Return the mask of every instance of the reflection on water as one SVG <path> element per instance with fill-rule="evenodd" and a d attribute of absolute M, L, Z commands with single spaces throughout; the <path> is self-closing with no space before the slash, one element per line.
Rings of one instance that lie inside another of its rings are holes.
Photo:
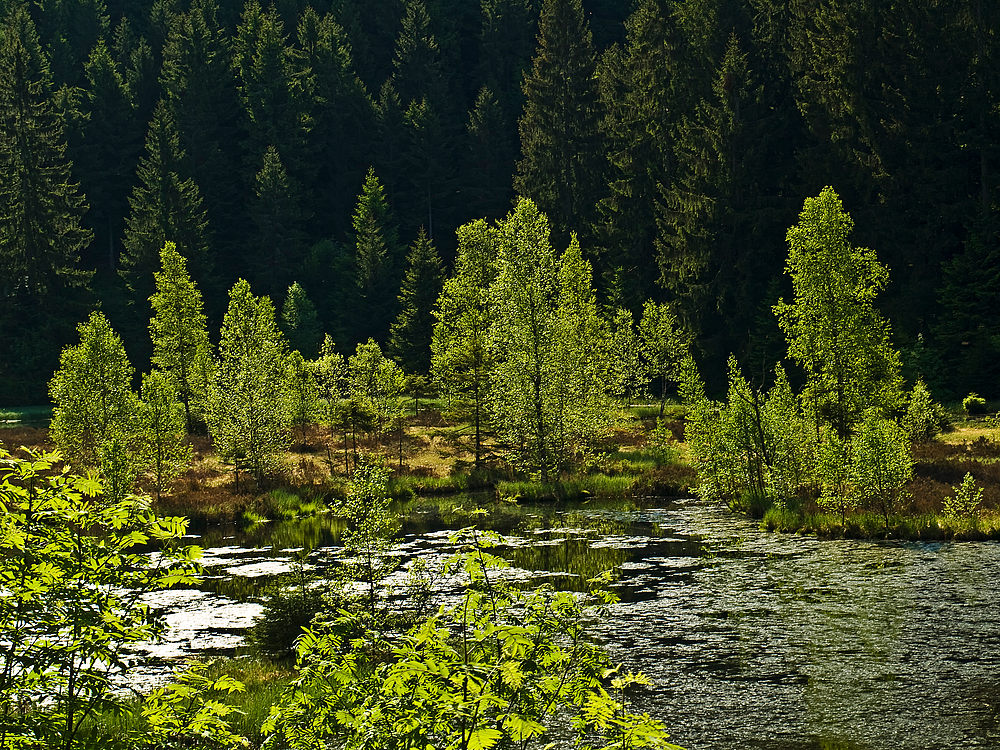
<path fill-rule="evenodd" d="M 1000 602 L 993 582 L 1000 580 L 1000 546 L 994 543 L 877 543 L 763 534 L 752 523 L 694 501 L 592 502 L 566 510 L 553 506 L 499 506 L 487 521 L 469 514 L 481 497 L 415 501 L 406 508 L 396 555 L 440 560 L 452 551 L 451 531 L 475 523 L 493 528 L 505 536 L 499 553 L 509 559 L 520 577 L 571 588 L 607 569 L 616 570 L 621 599 L 599 633 L 619 660 L 648 673 L 657 686 L 636 699 L 640 707 L 664 719 L 678 743 L 692 750 L 755 748 L 771 750 L 884 750 L 948 747 L 978 749 L 1000 747 Z M 208 575 L 198 591 L 170 592 L 157 601 L 170 612 L 171 634 L 157 653 L 166 656 L 232 647 L 260 609 L 254 600 L 273 577 L 291 571 L 294 551 L 309 548 L 308 565 L 318 571 L 337 562 L 341 523 L 327 515 L 303 521 L 263 524 L 246 530 L 214 529 L 195 541 L 205 547 Z"/>

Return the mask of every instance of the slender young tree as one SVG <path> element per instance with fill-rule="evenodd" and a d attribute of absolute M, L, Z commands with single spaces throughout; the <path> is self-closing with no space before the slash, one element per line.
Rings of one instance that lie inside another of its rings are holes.
<path fill-rule="evenodd" d="M 497 237 L 485 221 L 480 220 L 458 228 L 458 254 L 454 274 L 446 280 L 434 313 L 437 321 L 433 329 L 431 370 L 433 378 L 447 398 L 449 409 L 455 416 L 470 420 L 474 433 L 474 453 L 476 466 L 481 466 L 484 430 L 487 426 L 489 413 L 487 403 L 493 359 L 489 335 L 491 320 L 489 288 L 495 276 Z"/>
<path fill-rule="evenodd" d="M 138 451 L 153 472 L 155 496 L 159 500 L 169 481 L 180 474 L 191 460 L 191 447 L 186 440 L 185 417 L 174 376 L 164 371 L 154 371 L 142 376 L 141 397 L 137 418 Z"/>
<path fill-rule="evenodd" d="M 377 343 L 370 339 L 366 343 L 358 345 L 356 352 L 348 359 L 348 366 L 351 400 L 357 403 L 361 409 L 373 416 L 377 434 L 383 437 L 396 423 L 403 411 L 402 393 L 405 386 L 405 374 L 394 361 L 384 356 Z"/>
<path fill-rule="evenodd" d="M 679 379 L 679 367 L 688 353 L 690 345 L 690 337 L 679 323 L 671 305 L 646 300 L 639 326 L 639 335 L 646 377 L 660 382 L 660 416 L 662 417 L 665 406 L 667 388 L 670 381 Z"/>
<path fill-rule="evenodd" d="M 60 357 L 60 366 L 48 385 L 54 408 L 50 429 L 57 446 L 69 457 L 92 466 L 101 462 L 103 448 L 115 441 L 131 440 L 136 424 L 135 417 L 139 401 L 131 386 L 133 371 L 121 340 L 102 313 L 95 312 L 78 327 L 81 343 L 64 349 Z"/>
<path fill-rule="evenodd" d="M 300 445 L 306 445 L 309 425 L 316 422 L 320 412 L 319 391 L 314 363 L 305 359 L 300 351 L 292 349 L 286 360 L 286 389 L 287 409 L 291 426 L 297 435 Z"/>
<path fill-rule="evenodd" d="M 214 444 L 222 457 L 235 463 L 238 478 L 239 463 L 245 461 L 259 484 L 273 467 L 287 444 L 289 419 L 285 396 L 285 341 L 276 323 L 273 306 L 267 297 L 255 297 L 251 292 L 249 283 L 241 279 L 231 289 L 229 306 L 223 321 L 217 369 L 209 393 L 209 425 Z"/>
<path fill-rule="evenodd" d="M 887 412 L 900 404 L 901 386 L 899 354 L 890 343 L 890 325 L 874 307 L 875 298 L 888 281 L 888 272 L 870 249 L 851 246 L 849 237 L 854 225 L 835 190 L 828 186 L 816 197 L 805 201 L 798 223 L 787 231 L 789 254 L 786 268 L 796 294 L 792 303 L 781 301 L 773 308 L 787 339 L 789 356 L 805 369 L 807 380 L 802 399 L 817 421 L 830 424 L 842 440 L 850 437 L 869 408 Z"/>
<path fill-rule="evenodd" d="M 433 244 L 422 228 L 407 258 L 407 269 L 398 299 L 400 311 L 390 330 L 390 352 L 408 374 L 425 375 L 430 372 L 431 347 L 434 319 L 432 310 L 442 287 L 443 277 L 441 261 Z"/>
<path fill-rule="evenodd" d="M 150 300 L 153 312 L 149 325 L 153 348 L 152 362 L 155 367 L 173 376 L 183 408 L 187 431 L 192 432 L 204 420 L 208 388 L 212 374 L 211 352 L 201 294 L 188 274 L 185 260 L 173 242 L 166 242 L 160 252 L 161 268 L 154 275 L 156 289 Z"/>

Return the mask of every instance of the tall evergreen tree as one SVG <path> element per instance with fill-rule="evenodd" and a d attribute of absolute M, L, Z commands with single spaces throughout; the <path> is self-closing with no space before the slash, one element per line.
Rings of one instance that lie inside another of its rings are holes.
<path fill-rule="evenodd" d="M 180 148 L 178 135 L 167 105 L 160 101 L 151 121 L 146 141 L 146 153 L 140 162 L 137 172 L 138 183 L 129 198 L 130 212 L 126 224 L 120 272 L 138 300 L 147 299 L 152 290 L 153 280 L 152 275 L 157 265 L 160 251 L 168 241 L 174 242 L 182 253 L 191 260 L 196 275 L 204 280 L 208 267 L 208 225 L 199 189 L 186 172 L 184 152 Z"/>
<path fill-rule="evenodd" d="M 85 290 L 91 274 L 80 269 L 80 254 L 92 238 L 81 222 L 87 204 L 71 178 L 71 164 L 67 158 L 63 122 L 53 105 L 50 72 L 29 14 L 19 3 L 6 15 L 0 33 L 0 175 L 0 310 L 0 387 L 11 401 L 37 402 L 44 398 L 41 386 L 47 374 L 55 370 L 59 344 L 71 340 L 74 322 L 85 314 Z"/>
<path fill-rule="evenodd" d="M 239 44 L 236 58 L 240 92 L 247 116 L 247 139 L 244 155 L 251 183 L 268 147 L 273 145 L 281 153 L 289 171 L 297 179 L 302 179 L 312 168 L 306 161 L 305 146 L 308 124 L 301 87 L 295 77 L 291 51 L 288 46 L 282 22 L 274 8 L 261 12 L 255 0 L 248 3 L 238 34 Z"/>
<path fill-rule="evenodd" d="M 192 432 L 205 418 L 207 393 L 212 371 L 211 352 L 201 294 L 188 274 L 185 260 L 173 242 L 166 242 L 160 252 L 160 270 L 154 273 L 156 291 L 150 298 L 153 313 L 149 325 L 153 347 L 152 364 L 173 377 L 178 390 L 178 396 L 183 406 L 187 431 Z"/>
<path fill-rule="evenodd" d="M 407 267 L 398 299 L 399 313 L 390 330 L 390 352 L 408 374 L 424 375 L 430 373 L 431 343 L 434 322 L 433 307 L 441 290 L 443 279 L 442 264 L 433 243 L 422 228 L 407 257 Z"/>
<path fill-rule="evenodd" d="M 0 36 L 0 172 L 4 177 L 0 184 L 0 287 L 4 300 L 34 298 L 39 295 L 86 283 L 90 275 L 77 268 L 81 251 L 91 241 L 91 234 L 81 226 L 81 218 L 86 209 L 85 200 L 71 180 L 71 165 L 67 158 L 62 122 L 52 103 L 53 89 L 48 65 L 29 14 L 24 6 L 16 5 L 5 19 Z"/>
<path fill-rule="evenodd" d="M 766 249 L 778 241 L 764 232 L 775 227 L 774 188 L 765 183 L 767 152 L 760 146 L 766 138 L 758 119 L 759 89 L 736 35 L 731 36 L 719 66 L 711 94 L 701 101 L 691 116 L 681 119 L 674 144 L 676 171 L 670 183 L 664 186 L 658 213 L 659 234 L 656 241 L 662 284 L 670 291 L 685 325 L 710 337 L 727 336 L 734 329 L 748 332 L 768 279 L 777 276 L 781 263 L 779 255 Z"/>
<path fill-rule="evenodd" d="M 255 199 L 251 207 L 251 214 L 256 230 L 253 242 L 255 252 L 249 264 L 254 271 L 258 287 L 275 299 L 288 285 L 295 270 L 300 265 L 304 250 L 304 225 L 306 217 L 303 212 L 298 188 L 289 177 L 276 148 L 270 146 L 264 153 L 263 164 L 256 177 Z"/>
<path fill-rule="evenodd" d="M 358 338 L 369 337 L 385 337 L 394 315 L 394 292 L 398 287 L 401 265 L 396 229 L 390 215 L 390 210 L 382 187 L 373 170 L 369 170 L 356 206 L 352 222 L 354 231 L 356 278 L 364 310 L 364 318 L 357 321 L 355 333 Z"/>
<path fill-rule="evenodd" d="M 493 91 L 506 116 L 513 120 L 522 110 L 523 100 L 522 84 L 525 72 L 530 66 L 537 28 L 538 10 L 536 0 L 481 0 L 481 24 L 479 62 L 481 70 L 478 78 Z"/>
<path fill-rule="evenodd" d="M 101 40 L 94 49 L 85 65 L 87 84 L 83 96 L 82 107 L 87 117 L 76 163 L 92 207 L 88 219 L 94 233 L 94 242 L 90 249 L 89 258 L 96 267 L 111 270 L 116 268 L 121 249 L 122 225 L 128 207 L 127 198 L 142 144 L 142 124 L 138 121 L 124 77 L 106 45 Z"/>
<path fill-rule="evenodd" d="M 596 76 L 596 61 L 591 35 L 580 0 L 544 0 L 540 19 L 538 45 L 532 69 L 524 80 L 525 108 L 519 124 L 522 158 L 518 164 L 514 184 L 516 192 L 534 200 L 540 209 L 549 216 L 560 238 L 567 238 L 571 230 L 583 231 L 589 227 L 602 186 L 602 159 L 600 137 L 601 112 Z"/>
<path fill-rule="evenodd" d="M 305 289 L 296 281 L 289 286 L 282 309 L 280 324 L 292 350 L 300 352 L 305 356 L 310 357 L 317 353 L 320 346 L 322 333 L 319 323 L 316 308 L 307 295 Z"/>
<path fill-rule="evenodd" d="M 106 38 L 109 30 L 109 18 L 104 0 L 45 0 L 40 3 L 39 32 L 51 60 L 53 73 L 58 82 L 74 86 L 82 82 L 84 63 L 99 40 Z"/>
<path fill-rule="evenodd" d="M 249 196 L 232 180 L 240 165 L 239 144 L 242 139 L 240 110 L 229 38 L 218 19 L 219 8 L 216 0 L 195 0 L 188 12 L 178 16 L 172 25 L 163 50 L 163 62 L 160 81 L 164 97 L 178 131 L 180 146 L 186 154 L 192 178 L 197 182 L 203 196 L 207 219 L 215 232 L 216 250 L 227 262 L 234 257 L 237 246 L 246 234 L 242 220 L 242 208 Z"/>
<path fill-rule="evenodd" d="M 353 199 L 355 187 L 362 179 L 371 159 L 366 149 L 375 125 L 374 104 L 355 71 L 350 44 L 344 31 L 330 15 L 321 16 L 308 6 L 303 13 L 297 29 L 298 45 L 294 58 L 297 73 L 304 86 L 311 123 L 308 152 L 316 168 L 310 191 L 314 196 L 316 232 L 322 236 L 342 236 L 348 228 L 348 215 L 343 211 L 330 209 L 349 205 Z"/>
<path fill-rule="evenodd" d="M 489 218 L 499 218 L 509 205 L 512 196 L 508 178 L 512 172 L 516 156 L 516 147 L 511 123 L 493 92 L 484 86 L 478 94 L 467 125 L 468 159 L 463 176 L 463 193 L 468 197 L 470 213 Z"/>
<path fill-rule="evenodd" d="M 393 83 L 404 107 L 409 107 L 410 103 L 426 98 L 439 109 L 444 104 L 448 92 L 444 89 L 439 47 L 431 29 L 431 20 L 428 14 L 425 0 L 405 0 L 400 32 L 395 47 Z"/>

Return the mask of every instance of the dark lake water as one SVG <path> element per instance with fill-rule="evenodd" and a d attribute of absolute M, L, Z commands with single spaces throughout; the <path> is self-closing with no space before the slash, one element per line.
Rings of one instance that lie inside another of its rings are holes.
<path fill-rule="evenodd" d="M 995 543 L 909 543 L 824 540 L 762 533 L 755 523 L 693 500 L 673 502 L 653 498 L 640 502 L 597 502 L 566 508 L 551 506 L 502 507 L 486 523 L 505 535 L 501 552 L 523 577 L 573 588 L 576 575 L 591 577 L 607 569 L 615 570 L 620 600 L 598 632 L 615 658 L 645 672 L 656 684 L 636 701 L 667 724 L 675 742 L 691 750 L 881 750 L 1000 747 L 1000 546 Z M 216 528 L 191 541 L 205 546 L 208 575 L 200 590 L 167 592 L 156 602 L 167 607 L 170 633 L 151 653 L 165 659 L 196 653 L 222 653 L 237 647 L 261 608 L 255 600 L 268 578 L 291 569 L 294 552 L 309 548 L 308 564 L 322 569 L 338 555 L 339 521 L 325 515 L 297 523 L 263 524 L 247 531 Z M 450 531 L 471 523 L 452 501 L 422 503 L 406 511 L 397 555 L 441 559 L 451 551 Z M 142 679 L 157 679 L 155 669 Z"/>

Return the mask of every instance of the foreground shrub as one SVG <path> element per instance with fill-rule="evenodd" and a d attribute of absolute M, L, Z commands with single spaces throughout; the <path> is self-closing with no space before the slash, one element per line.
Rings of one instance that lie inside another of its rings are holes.
<path fill-rule="evenodd" d="M 75 748 L 83 719 L 93 711 L 110 707 L 120 700 L 111 692 L 111 682 L 128 668 L 125 651 L 130 644 L 153 639 L 162 631 L 163 623 L 142 601 L 146 593 L 195 580 L 197 548 L 175 546 L 187 528 L 182 518 L 156 518 L 145 498 L 129 497 L 111 499 L 102 495 L 102 483 L 93 476 L 80 477 L 58 469 L 59 454 L 36 455 L 27 460 L 14 459 L 0 448 L 0 626 L 0 750 L 28 747 Z M 162 548 L 155 565 L 133 549 L 152 541 Z"/>
<path fill-rule="evenodd" d="M 593 588 L 589 606 L 570 592 L 557 592 L 548 587 L 525 592 L 503 584 L 496 568 L 503 564 L 489 553 L 495 539 L 469 529 L 455 536 L 464 549 L 447 564 L 445 573 L 465 579 L 458 597 L 399 639 L 388 639 L 365 611 L 345 611 L 305 632 L 298 645 L 298 677 L 264 726 L 272 744 L 299 750 L 318 748 L 427 747 L 478 750 L 548 743 L 550 729 L 559 723 L 589 743 L 600 737 L 609 747 L 636 748 L 653 746 L 670 749 L 663 726 L 648 716 L 631 713 L 624 699 L 624 689 L 646 678 L 611 669 L 605 653 L 588 634 L 588 624 L 615 599 L 607 592 Z"/>

